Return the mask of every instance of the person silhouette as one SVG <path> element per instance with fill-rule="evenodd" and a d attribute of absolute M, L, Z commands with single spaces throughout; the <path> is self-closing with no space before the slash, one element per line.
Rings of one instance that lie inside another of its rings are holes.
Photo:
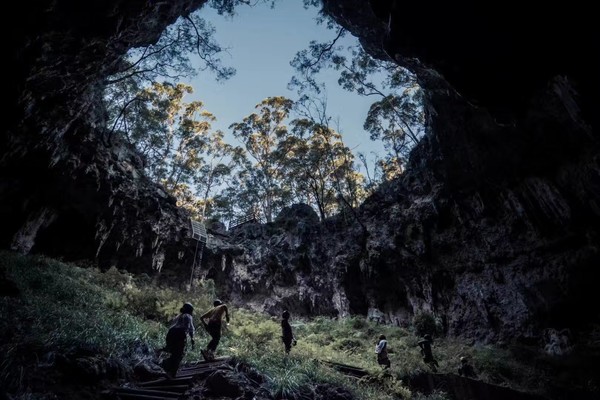
<path fill-rule="evenodd" d="M 391 363 L 388 356 L 388 349 L 387 347 L 388 343 L 385 335 L 381 334 L 376 344 L 375 353 L 377 354 L 377 358 L 378 364 L 383 366 L 384 369 L 387 369 L 391 367 Z"/>
<path fill-rule="evenodd" d="M 285 349 L 286 356 L 290 352 L 292 345 L 296 345 L 296 340 L 293 334 L 292 328 L 289 322 L 290 314 L 288 310 L 284 310 L 282 314 L 281 326 L 282 328 L 282 339 Z"/>
<path fill-rule="evenodd" d="M 458 369 L 459 376 L 463 376 L 471 378 L 475 378 L 478 376 L 477 375 L 473 367 L 468 361 L 467 357 L 463 356 L 461 357 L 460 358 L 461 365 Z"/>
<path fill-rule="evenodd" d="M 430 334 L 425 334 L 422 340 L 417 343 L 421 349 L 421 353 L 423 356 L 423 361 L 430 366 L 433 372 L 437 372 L 437 367 L 439 366 L 437 362 L 433 356 L 431 346 L 433 344 L 433 340 Z"/>
<path fill-rule="evenodd" d="M 165 350 L 170 353 L 170 357 L 164 360 L 162 365 L 168 377 L 172 379 L 176 376 L 180 364 L 184 355 L 186 345 L 187 335 L 190 336 L 192 350 L 194 347 L 194 335 L 195 331 L 192 316 L 194 309 L 191 303 L 185 303 L 180 310 L 180 314 L 174 319 L 172 324 L 167 333 Z"/>
<path fill-rule="evenodd" d="M 201 350 L 202 355 L 207 361 L 214 360 L 217 347 L 220 341 L 221 336 L 222 320 L 224 315 L 228 324 L 230 320 L 227 306 L 218 299 L 213 302 L 213 308 L 212 308 L 200 317 L 201 322 L 211 337 L 211 339 L 207 346 L 206 350 Z"/>

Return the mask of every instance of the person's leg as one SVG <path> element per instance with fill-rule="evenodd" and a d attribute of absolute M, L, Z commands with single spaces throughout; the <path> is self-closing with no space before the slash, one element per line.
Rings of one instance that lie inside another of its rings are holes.
<path fill-rule="evenodd" d="M 380 357 L 378 356 L 377 360 L 379 365 L 381 365 L 384 369 L 390 367 L 390 362 L 389 358 L 385 357 Z"/>
<path fill-rule="evenodd" d="M 177 348 L 175 352 L 172 353 L 171 360 L 169 364 L 169 370 L 167 371 L 168 375 L 172 378 L 175 378 L 181 362 L 183 358 L 184 354 L 185 342 L 185 338 L 181 346 Z"/>
<path fill-rule="evenodd" d="M 185 332 L 180 329 L 172 329 L 168 332 L 166 340 L 168 349 L 170 353 L 170 357 L 164 361 L 163 366 L 168 376 L 173 378 L 175 377 L 180 364 L 183 357 L 185 346 L 186 341 Z"/>
<path fill-rule="evenodd" d="M 214 353 L 215 352 L 220 341 L 221 333 L 221 323 L 219 322 L 215 322 L 211 321 L 208 325 L 207 330 L 208 332 L 211 336 L 211 340 L 208 344 L 206 349 Z"/>
<path fill-rule="evenodd" d="M 432 359 L 428 362 L 428 364 L 433 372 L 437 372 L 437 367 L 438 365 L 436 360 Z"/>
<path fill-rule="evenodd" d="M 284 339 L 283 341 L 285 348 L 285 353 L 288 354 L 289 354 L 290 351 L 292 346 L 292 339 Z"/>

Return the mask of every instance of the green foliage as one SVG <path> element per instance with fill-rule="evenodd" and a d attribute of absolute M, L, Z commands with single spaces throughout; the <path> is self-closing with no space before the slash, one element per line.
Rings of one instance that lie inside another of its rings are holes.
<path fill-rule="evenodd" d="M 235 74 L 235 69 L 223 66 L 219 57 L 224 50 L 214 39 L 214 28 L 195 12 L 180 19 L 175 23 L 165 29 L 157 42 L 143 47 L 130 50 L 119 63 L 114 63 L 115 69 L 105 83 L 105 105 L 109 114 L 109 122 L 104 139 L 111 144 L 116 133 L 130 132 L 133 121 L 142 126 L 144 121 L 137 118 L 145 108 L 141 93 L 156 81 L 164 79 L 176 81 L 184 77 L 192 77 L 199 71 L 207 70 L 215 73 L 218 80 L 227 79 Z M 219 12 L 232 13 L 233 7 L 240 2 L 234 0 L 214 0 L 213 5 Z M 190 58 L 193 54 L 196 58 L 193 66 Z"/>
<path fill-rule="evenodd" d="M 441 333 L 441 328 L 432 314 L 428 312 L 420 312 L 415 314 L 413 318 L 413 324 L 415 331 L 417 335 L 422 336 L 426 334 L 435 335 Z"/>
<path fill-rule="evenodd" d="M 58 349 L 65 349 L 78 344 L 89 344 L 99 348 L 108 356 L 126 354 L 135 342 L 142 341 L 155 348 L 163 347 L 166 330 L 166 322 L 176 316 L 183 301 L 191 301 L 200 309 L 209 307 L 214 293 L 211 282 L 202 283 L 195 291 L 188 293 L 169 288 L 152 288 L 145 278 L 136 279 L 132 275 L 111 269 L 106 274 L 91 268 L 84 269 L 42 257 L 24 257 L 9 253 L 0 253 L 0 269 L 4 270 L 8 278 L 16 283 L 21 292 L 20 298 L 0 297 L 0 337 L 5 338 L 0 345 L 0 384 L 16 391 L 26 385 L 28 365 L 41 358 L 46 352 Z"/>
<path fill-rule="evenodd" d="M 440 390 L 437 389 L 428 395 L 426 395 L 419 393 L 418 393 L 411 399 L 416 400 L 451 400 L 452 398 L 446 393 Z"/>
<path fill-rule="evenodd" d="M 232 146 L 224 141 L 224 132 L 214 131 L 211 125 L 216 119 L 212 114 L 204 109 L 201 101 L 184 102 L 184 97 L 194 92 L 190 86 L 182 84 L 155 83 L 137 93 L 135 102 L 126 114 L 120 116 L 119 135 L 126 138 L 138 151 L 144 159 L 146 171 L 154 181 L 163 185 L 167 191 L 177 198 L 179 206 L 187 208 L 197 220 L 211 214 L 216 189 L 225 182 L 242 160 L 243 153 L 241 148 Z"/>
<path fill-rule="evenodd" d="M 375 371 L 368 377 L 362 379 L 370 384 L 383 389 L 382 391 L 390 394 L 396 398 L 407 399 L 412 399 L 412 393 L 397 375 L 395 375 L 388 370 L 380 370 L 382 369 Z"/>
<path fill-rule="evenodd" d="M 491 346 L 481 346 L 476 350 L 471 357 L 475 366 L 481 371 L 480 376 L 487 381 L 498 384 L 503 384 L 507 382 L 511 382 L 511 386 L 517 388 L 524 390 L 543 390 L 547 382 L 546 377 L 539 375 L 540 371 L 536 371 L 532 365 L 528 365 L 517 359 L 513 353 L 508 349 L 501 349 Z M 539 362 L 539 356 L 534 355 L 528 362 Z"/>
<path fill-rule="evenodd" d="M 270 394 L 277 399 L 293 399 L 299 397 L 304 384 L 304 377 L 292 368 L 285 368 L 281 374 L 276 374 L 268 378 L 268 386 Z"/>
<path fill-rule="evenodd" d="M 236 194 L 243 199 L 238 203 L 250 205 L 260 205 L 260 212 L 267 222 L 271 222 L 276 212 L 289 203 L 291 192 L 286 184 L 282 170 L 283 164 L 287 162 L 285 155 L 277 152 L 278 145 L 289 136 L 288 128 L 285 124 L 293 105 L 293 101 L 281 96 L 267 98 L 256 105 L 257 112 L 251 114 L 238 123 L 234 123 L 230 127 L 234 136 L 242 142 L 249 157 L 246 167 L 239 179 L 240 186 Z M 252 211 L 247 209 L 245 213 Z"/>
<path fill-rule="evenodd" d="M 183 302 L 190 300 L 199 314 L 210 307 L 215 294 L 213 281 L 200 281 L 196 289 L 188 292 L 177 288 L 157 286 L 147 275 L 136 276 L 113 269 L 104 273 L 92 268 L 81 268 L 42 257 L 24 257 L 9 253 L 0 253 L 0 268 L 21 290 L 20 298 L 0 297 L 0 385 L 14 392 L 26 389 L 33 378 L 30 373 L 47 352 L 67 349 L 73 345 L 86 344 L 101 348 L 107 355 L 126 357 L 134 343 L 141 341 L 156 349 L 163 346 L 169 320 L 177 314 Z M 275 398 L 300 398 L 312 393 L 316 384 L 327 383 L 348 387 L 359 399 L 412 399 L 444 400 L 448 398 L 443 392 L 435 392 L 427 396 L 411 393 L 403 383 L 412 376 L 428 371 L 417 346 L 418 337 L 409 330 L 397 327 L 377 324 L 362 317 L 332 319 L 320 316 L 310 320 L 301 320 L 293 316 L 290 322 L 298 342 L 289 356 L 284 356 L 280 320 L 263 314 L 231 307 L 231 323 L 224 330 L 219 352 L 251 366 L 268 378 L 263 387 Z M 436 339 L 432 349 L 441 373 L 456 373 L 460 356 L 467 356 L 471 360 L 481 380 L 523 390 L 542 390 L 550 386 L 546 370 L 535 366 L 540 363 L 550 364 L 539 356 L 514 357 L 524 351 L 492 346 L 470 346 L 456 339 Z M 365 368 L 371 376 L 358 381 L 343 375 L 320 361 L 330 361 Z M 377 364 L 374 350 L 377 339 L 382 333 L 388 338 L 391 370 L 384 370 Z M 202 348 L 209 339 L 203 329 L 197 329 L 197 348 Z M 186 360 L 198 360 L 198 350 L 186 353 Z"/>
<path fill-rule="evenodd" d="M 369 168 L 363 155 L 363 162 L 370 180 L 370 188 L 383 180 L 389 180 L 403 172 L 404 165 L 412 148 L 417 144 L 424 133 L 425 117 L 423 104 L 424 97 L 414 75 L 392 62 L 374 59 L 359 46 L 348 49 L 339 44 L 346 32 L 333 23 L 329 28 L 337 30 L 336 36 L 328 42 L 311 41 L 308 48 L 297 53 L 291 63 L 298 75 L 292 78 L 290 85 L 306 96 L 318 95 L 323 89 L 323 84 L 318 81 L 318 74 L 327 69 L 332 69 L 339 72 L 338 82 L 341 87 L 362 96 L 372 96 L 377 99 L 371 105 L 364 123 L 364 129 L 368 131 L 372 140 L 381 140 L 386 150 L 386 155 L 378 160 L 374 168 L 373 176 L 368 172 Z"/>
<path fill-rule="evenodd" d="M 297 197 L 305 199 L 306 203 L 314 205 L 323 219 L 345 208 L 346 204 L 356 208 L 364 199 L 366 194 L 363 189 L 364 177 L 355 171 L 354 154 L 343 142 L 342 135 L 329 126 L 329 118 L 325 113 L 325 104 L 320 106 L 314 109 L 315 113 L 307 112 L 305 117 L 292 121 L 292 136 L 282 143 L 278 151 L 286 156 L 285 171 L 289 181 L 294 183 L 294 188 Z M 320 112 L 320 117 L 316 119 L 315 114 Z M 345 198 L 345 203 L 339 200 Z"/>

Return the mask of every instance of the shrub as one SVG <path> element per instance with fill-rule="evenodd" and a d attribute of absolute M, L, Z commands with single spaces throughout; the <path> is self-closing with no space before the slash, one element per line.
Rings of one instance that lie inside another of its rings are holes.
<path fill-rule="evenodd" d="M 441 333 L 441 328 L 436 321 L 435 317 L 431 313 L 427 312 L 418 312 L 413 318 L 413 324 L 416 334 L 420 336 L 427 334 L 435 335 Z"/>

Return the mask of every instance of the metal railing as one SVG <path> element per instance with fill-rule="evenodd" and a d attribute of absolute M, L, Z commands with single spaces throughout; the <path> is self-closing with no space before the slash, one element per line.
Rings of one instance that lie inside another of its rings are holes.
<path fill-rule="evenodd" d="M 247 214 L 231 221 L 230 220 L 229 226 L 229 230 L 233 229 L 247 223 L 252 222 L 256 222 L 261 223 L 262 221 L 260 217 L 255 214 Z"/>

